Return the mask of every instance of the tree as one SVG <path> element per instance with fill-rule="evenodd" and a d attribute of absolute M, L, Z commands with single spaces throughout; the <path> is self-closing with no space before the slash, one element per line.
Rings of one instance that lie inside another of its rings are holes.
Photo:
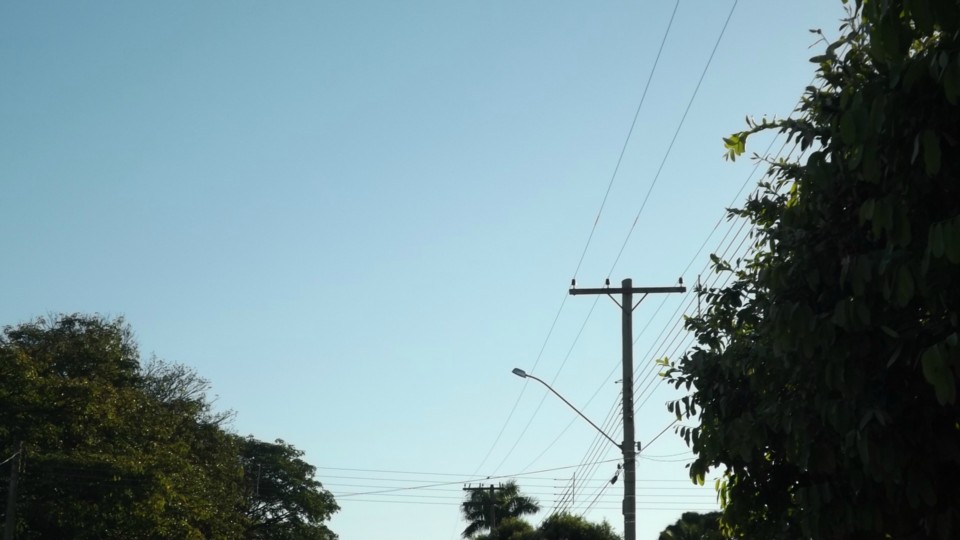
<path fill-rule="evenodd" d="M 605 520 L 599 524 L 590 522 L 582 517 L 567 513 L 559 513 L 546 518 L 538 529 L 536 539 L 541 540 L 618 540 L 622 538 L 614 532 L 610 524 Z"/>
<path fill-rule="evenodd" d="M 772 179 L 741 209 L 732 212 L 753 222 L 756 252 L 742 262 L 714 259 L 717 271 L 732 274 L 732 284 L 703 292 L 709 309 L 687 322 L 698 344 L 666 372 L 672 382 L 693 392 L 668 408 L 678 416 L 699 422 L 698 427 L 678 429 L 697 454 L 689 473 L 699 483 L 712 467 L 724 472 L 719 484 L 724 532 L 737 538 L 849 538 L 948 539 L 960 536 L 960 410 L 955 396 L 960 363 L 960 180 L 960 4 L 955 0 L 856 1 L 838 39 L 816 58 L 820 85 L 806 89 L 799 119 L 759 123 L 725 140 L 731 159 L 743 153 L 748 137 L 759 130 L 780 129 L 811 154 L 803 161 L 772 163 Z"/>
<path fill-rule="evenodd" d="M 519 518 L 508 517 L 498 522 L 496 528 L 492 531 L 486 534 L 480 534 L 473 537 L 476 540 L 536 540 L 539 538 L 534 527 L 527 522 Z"/>
<path fill-rule="evenodd" d="M 239 439 L 241 460 L 244 472 L 246 493 L 244 511 L 248 521 L 246 538 L 253 540 L 334 540 L 338 537 L 323 524 L 339 509 L 330 493 L 322 488 L 321 482 L 314 480 L 315 468 L 301 459 L 303 452 L 281 440 L 270 443 L 247 437 Z"/>
<path fill-rule="evenodd" d="M 675 523 L 667 527 L 659 536 L 659 540 L 723 540 L 723 535 L 721 534 L 719 522 L 720 512 L 712 512 L 704 514 L 693 512 L 685 512 Z"/>
<path fill-rule="evenodd" d="M 233 435 L 223 428 L 231 413 L 216 413 L 206 395 L 209 384 L 190 368 L 155 360 L 142 367 L 132 333 L 123 320 L 81 315 L 64 315 L 5 328 L 0 336 L 0 450 L 8 456 L 21 440 L 25 445 L 24 466 L 19 482 L 16 526 L 19 539 L 50 538 L 96 539 L 157 538 L 214 539 L 253 538 L 336 538 L 322 524 L 337 508 L 331 495 L 312 479 L 313 468 L 298 458 L 303 454 L 284 442 L 275 445 Z M 250 491 L 249 463 L 262 464 L 264 491 Z M 0 481 L 0 500 L 5 500 L 7 483 Z M 269 508 L 265 514 L 250 513 L 251 508 Z"/>
<path fill-rule="evenodd" d="M 234 506 L 239 503 L 241 473 L 233 452 L 223 452 L 221 434 L 144 393 L 138 352 L 129 328 L 122 320 L 80 315 L 65 315 L 5 328 L 0 345 L 0 447 L 9 448 L 19 440 L 25 443 L 25 464 L 18 492 L 18 538 L 125 538 L 134 537 L 229 538 L 241 532 Z"/>
<path fill-rule="evenodd" d="M 540 508 L 538 503 L 535 499 L 522 495 L 515 481 L 510 481 L 494 489 L 492 493 L 483 489 L 471 490 L 465 501 L 461 504 L 461 511 L 464 518 L 469 523 L 462 533 L 463 538 L 469 538 L 481 531 L 492 531 L 500 521 L 506 518 L 517 518 L 538 512 Z M 490 506 L 494 509 L 494 523 L 490 522 Z"/>
<path fill-rule="evenodd" d="M 564 512 L 550 515 L 535 529 L 527 522 L 519 518 L 510 517 L 499 521 L 495 529 L 489 533 L 473 536 L 474 540 L 621 540 L 620 536 L 616 534 L 610 524 L 604 520 L 602 523 L 593 523 L 579 516 Z"/>

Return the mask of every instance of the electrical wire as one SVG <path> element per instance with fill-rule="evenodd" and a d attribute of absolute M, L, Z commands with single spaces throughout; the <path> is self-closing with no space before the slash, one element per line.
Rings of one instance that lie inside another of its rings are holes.
<path fill-rule="evenodd" d="M 550 385 L 553 386 L 570 357 L 584 330 L 600 298 L 597 295 L 567 352 L 561 364 L 551 380 Z M 537 406 L 529 418 L 527 423 L 521 431 L 514 443 L 495 469 L 492 474 L 496 474 L 506 461 L 511 455 L 525 435 L 549 394 L 545 390 Z"/>
<path fill-rule="evenodd" d="M 525 380 L 519 394 L 498 433 L 481 462 L 474 471 L 473 476 L 480 470 L 489 458 L 502 436 L 506 428 L 513 416 L 522 398 L 529 381 Z M 531 370 L 534 371 L 539 363 L 548 342 L 555 328 L 567 299 L 569 295 L 564 291 L 564 296 L 538 354 Z"/>
<path fill-rule="evenodd" d="M 618 158 L 596 217 L 585 245 L 573 275 L 574 280 L 576 278 L 582 265 L 583 261 L 595 232 L 615 179 L 618 172 L 636 124 L 662 53 L 669 34 L 679 6 L 679 0 L 677 0 L 675 4 L 659 47 L 652 67 L 646 82 L 627 135 Z"/>
<path fill-rule="evenodd" d="M 646 82 L 625 141 L 610 179 L 599 209 L 573 275 L 574 280 L 578 274 L 593 237 L 631 137 L 664 48 L 667 39 L 671 30 L 679 4 L 679 0 L 677 0 L 668 23 Z M 521 400 L 528 381 L 525 382 L 496 438 L 474 472 L 475 475 L 483 466 L 489 458 L 513 416 Z M 535 371 L 548 341 L 551 336 L 565 304 L 568 294 L 564 290 L 564 298 L 558 310 L 531 371 Z M 502 466 L 529 427 L 532 417 L 514 445 L 498 466 L 497 470 Z"/>
<path fill-rule="evenodd" d="M 366 492 L 348 493 L 340 496 L 346 496 L 369 495 L 375 494 L 431 487 L 437 487 L 467 483 L 471 480 L 467 480 L 442 482 L 424 485 L 425 486 L 415 486 L 392 488 L 378 492 Z M 578 465 L 565 466 L 545 469 L 528 473 L 523 473 L 508 475 L 490 476 L 483 479 L 485 480 L 493 480 L 511 478 L 528 475 L 538 474 L 560 470 L 566 470 L 577 467 Z"/>
<path fill-rule="evenodd" d="M 696 97 L 721 41 L 727 29 L 737 4 L 738 0 L 734 1 L 714 45 L 707 62 L 703 70 L 671 140 L 658 169 L 642 202 L 640 207 L 616 258 L 607 275 L 608 279 L 612 274 L 617 265 L 630 238 L 657 182 Z"/>
<path fill-rule="evenodd" d="M 677 319 L 677 321 L 673 327 L 679 331 L 683 329 L 682 328 L 681 320 Z M 688 309 L 692 304 L 694 300 L 692 295 L 690 295 L 690 300 L 687 305 Z M 622 420 L 618 422 L 617 422 L 615 426 L 611 426 L 615 429 L 618 428 L 622 425 Z M 663 328 L 665 329 L 661 331 L 660 336 L 663 336 L 669 326 L 669 324 Z M 615 411 L 618 404 L 619 403 L 615 403 L 613 407 L 611 407 L 611 412 Z M 656 345 L 652 346 L 650 351 L 645 356 L 649 355 L 654 349 Z M 681 303 L 678 307 L 678 311 L 683 308 L 683 304 Z M 611 419 L 616 418 L 617 417 L 612 415 L 612 414 L 607 417 Z M 587 460 L 588 459 L 592 458 L 594 454 L 589 454 L 589 451 Z M 662 435 L 663 432 L 662 432 L 656 436 L 651 442 L 661 435 Z M 592 475 L 592 471 L 587 473 L 588 476 Z M 728 249 L 729 251 L 729 245 L 727 249 L 723 252 L 726 253 Z M 596 437 L 595 440 L 599 440 L 599 437 Z M 675 316 L 677 312 L 675 310 L 674 316 Z M 593 467 L 594 471 L 597 467 Z M 671 334 L 667 333 L 668 337 Z M 736 240 L 732 240 L 731 243 L 732 246 L 732 242 Z M 655 344 L 657 340 L 654 340 Z M 726 235 L 725 238 L 723 239 L 726 239 Z M 672 316 L 671 319 L 673 318 Z M 663 338 L 666 339 L 668 338 Z M 649 442 L 648 445 L 650 444 Z"/>
<path fill-rule="evenodd" d="M 644 198 L 640 208 L 632 224 L 616 258 L 608 274 L 608 279 L 612 274 L 614 269 L 618 263 L 629 240 L 657 182 L 678 136 L 687 117 L 721 41 L 727 29 L 738 1 L 734 1 L 713 47 L 692 95 L 687 105 L 657 172 Z"/>

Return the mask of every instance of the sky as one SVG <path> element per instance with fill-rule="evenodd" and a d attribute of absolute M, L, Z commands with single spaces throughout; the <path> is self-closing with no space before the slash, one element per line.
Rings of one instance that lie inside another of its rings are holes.
<path fill-rule="evenodd" d="M 789 116 L 815 71 L 808 59 L 823 49 L 811 27 L 835 37 L 843 10 L 839 0 L 600 1 L 215 1 L 201 2 L 5 2 L 0 5 L 0 224 L 3 238 L 1 325 L 50 314 L 81 312 L 125 317 L 144 355 L 190 365 L 211 382 L 217 408 L 236 411 L 233 430 L 267 440 L 282 439 L 301 449 L 341 507 L 329 526 L 344 539 L 455 539 L 466 524 L 457 515 L 463 486 L 515 481 L 544 506 L 532 524 L 561 508 L 621 529 L 622 478 L 611 485 L 620 452 L 541 385 L 510 374 L 515 366 L 539 376 L 619 442 L 620 309 L 606 297 L 568 296 L 570 279 L 587 288 L 631 278 L 637 287 L 713 282 L 708 254 L 743 255 L 747 229 L 723 219 L 725 208 L 741 203 L 765 170 L 750 160 L 724 161 L 722 137 L 745 128 L 745 117 Z M 637 439 L 644 445 L 638 464 L 638 538 L 652 539 L 684 511 L 717 508 L 712 484 L 695 488 L 683 468 L 692 458 L 664 404 L 681 395 L 657 376 L 656 358 L 678 358 L 692 341 L 681 327 L 681 314 L 696 312 L 696 299 L 691 293 L 647 297 L 634 311 Z M 747 152 L 791 151 L 771 134 L 752 137 Z"/>

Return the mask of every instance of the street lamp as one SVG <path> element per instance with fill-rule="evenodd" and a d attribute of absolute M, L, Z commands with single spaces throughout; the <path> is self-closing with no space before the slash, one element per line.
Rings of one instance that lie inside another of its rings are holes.
<path fill-rule="evenodd" d="M 588 418 L 579 410 L 543 380 L 518 368 L 513 368 L 512 373 L 522 378 L 529 378 L 537 381 L 543 385 L 558 397 L 593 427 L 616 447 L 622 450 L 621 445 L 616 442 Z"/>
<path fill-rule="evenodd" d="M 530 374 L 519 368 L 513 368 L 512 373 L 522 378 L 529 378 L 537 381 L 542 384 L 565 403 L 616 447 L 621 450 L 625 464 L 634 458 L 635 453 L 631 443 L 618 444 L 599 427 L 588 418 L 584 414 L 544 381 L 535 376 Z M 635 540 L 636 536 L 635 525 L 635 475 L 625 475 L 624 482 L 624 491 L 623 508 L 625 537 Z"/>
<path fill-rule="evenodd" d="M 629 445 L 617 443 L 599 427 L 588 418 L 578 409 L 543 380 L 518 368 L 513 368 L 512 373 L 522 378 L 527 378 L 536 380 L 558 397 L 616 447 L 621 450 L 625 462 L 629 459 L 633 459 L 634 453 L 633 448 Z M 631 526 L 635 527 L 634 513 L 630 511 L 634 506 L 632 503 L 632 496 L 635 492 L 635 477 L 625 477 L 624 486 L 624 498 L 623 503 L 625 523 L 625 535 L 635 537 L 635 528 L 631 529 Z"/>

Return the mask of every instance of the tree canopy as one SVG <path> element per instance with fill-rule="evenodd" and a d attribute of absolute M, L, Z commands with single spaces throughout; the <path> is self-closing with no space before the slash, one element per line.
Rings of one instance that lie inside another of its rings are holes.
<path fill-rule="evenodd" d="M 715 261 L 717 271 L 733 274 L 731 284 L 703 292 L 709 309 L 688 321 L 698 344 L 667 372 L 672 382 L 693 392 L 669 408 L 699 425 L 679 430 L 697 454 L 689 472 L 698 483 L 715 467 L 724 473 L 719 485 L 725 531 L 731 536 L 753 538 L 851 538 L 948 539 L 960 537 L 960 416 L 956 393 L 960 361 L 960 178 L 960 108 L 960 3 L 955 0 L 856 1 L 841 29 L 842 35 L 815 59 L 819 81 L 805 91 L 798 118 L 754 124 L 725 141 L 731 159 L 743 153 L 751 133 L 778 128 L 809 153 L 803 160 L 773 162 L 770 177 L 744 207 L 733 212 L 754 224 L 754 253 L 742 261 Z"/>
<path fill-rule="evenodd" d="M 565 512 L 550 516 L 541 523 L 537 530 L 536 540 L 620 540 L 621 537 L 614 532 L 612 526 L 606 521 L 599 523 L 590 522 L 582 517 Z"/>
<path fill-rule="evenodd" d="M 185 366 L 153 360 L 142 366 L 130 328 L 120 319 L 80 315 L 66 315 L 5 327 L 0 338 L 0 449 L 7 455 L 24 443 L 17 493 L 17 537 L 21 539 L 46 538 L 100 539 L 105 538 L 217 538 L 336 539 L 323 523 L 338 509 L 331 495 L 313 478 L 313 468 L 300 459 L 302 453 L 282 441 L 272 444 L 234 435 L 224 427 L 231 414 L 214 412 L 206 394 L 210 384 Z M 1 482 L 0 498 L 6 499 L 7 482 Z M 250 489 L 254 478 L 260 478 L 260 491 Z"/>
<path fill-rule="evenodd" d="M 248 538 L 268 540 L 323 540 L 335 537 L 324 524 L 338 508 L 331 494 L 322 488 L 320 482 L 314 480 L 315 468 L 301 459 L 303 452 L 281 440 L 271 443 L 260 441 L 252 437 L 238 439 L 242 467 L 245 472 L 245 494 L 243 511 L 248 523 Z"/>
<path fill-rule="evenodd" d="M 473 536 L 474 540 L 621 540 L 621 536 L 617 535 L 610 524 L 605 521 L 598 523 L 591 522 L 580 516 L 564 512 L 550 515 L 535 528 L 520 518 L 510 517 L 498 522 L 495 529 L 486 533 Z"/>
<path fill-rule="evenodd" d="M 720 512 L 714 512 L 706 513 L 686 512 L 675 522 L 660 533 L 659 540 L 724 540 L 719 523 Z"/>

